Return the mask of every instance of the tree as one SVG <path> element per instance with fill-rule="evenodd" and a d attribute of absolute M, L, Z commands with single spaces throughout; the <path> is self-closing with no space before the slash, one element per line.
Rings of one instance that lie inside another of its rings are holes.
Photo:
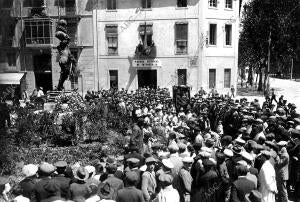
<path fill-rule="evenodd" d="M 243 13 L 243 19 L 241 20 L 242 30 L 240 35 L 239 52 L 239 66 L 248 66 L 259 72 L 260 78 L 258 88 L 259 91 L 266 90 L 266 79 L 269 73 L 272 72 L 282 71 L 286 67 L 288 58 L 296 58 L 297 41 L 297 37 L 300 33 L 296 26 L 296 10 L 300 5 L 299 0 L 253 0 L 244 6 Z M 268 71 L 267 64 L 269 47 L 270 49 L 270 71 Z M 265 81 L 262 77 L 263 71 L 265 75 Z"/>

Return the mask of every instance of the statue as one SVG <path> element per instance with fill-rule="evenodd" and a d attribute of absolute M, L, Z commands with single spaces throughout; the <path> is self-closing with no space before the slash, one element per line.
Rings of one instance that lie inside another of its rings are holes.
<path fill-rule="evenodd" d="M 70 37 L 67 33 L 67 28 L 66 30 L 67 22 L 64 20 L 59 20 L 55 35 L 60 41 L 60 43 L 57 47 L 57 48 L 59 55 L 59 65 L 61 69 L 59 81 L 56 89 L 60 91 L 64 89 L 63 85 L 65 81 L 69 78 L 70 80 L 74 78 L 76 76 L 78 76 L 77 63 L 76 59 L 74 57 L 71 53 L 70 49 L 69 48 Z"/>

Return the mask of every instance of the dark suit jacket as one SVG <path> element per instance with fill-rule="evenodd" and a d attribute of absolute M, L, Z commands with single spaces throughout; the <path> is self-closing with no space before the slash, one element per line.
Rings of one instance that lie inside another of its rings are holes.
<path fill-rule="evenodd" d="M 28 197 L 26 198 L 32 199 L 34 194 L 34 189 L 35 185 L 37 182 L 35 178 L 26 178 L 19 183 L 20 189 L 20 193 L 17 193 L 23 195 L 24 197 Z"/>
<path fill-rule="evenodd" d="M 231 201 L 234 202 L 242 202 L 246 201 L 245 196 L 245 195 L 249 193 L 253 190 L 256 189 L 255 183 L 248 179 L 244 177 L 240 177 L 235 181 L 233 182 L 231 194 Z"/>
<path fill-rule="evenodd" d="M 53 180 L 58 184 L 59 184 L 61 192 L 61 197 L 65 199 L 70 199 L 71 195 L 70 192 L 70 188 L 69 190 L 70 186 L 71 180 L 70 178 L 67 178 L 63 175 L 59 175 L 53 178 Z"/>
<path fill-rule="evenodd" d="M 111 174 L 109 174 L 107 178 L 103 183 L 108 183 L 114 191 L 115 194 L 114 195 L 112 199 L 115 200 L 116 198 L 116 194 L 119 190 L 124 188 L 124 184 L 123 181 Z"/>
<path fill-rule="evenodd" d="M 51 194 L 44 189 L 44 185 L 48 183 L 51 179 L 52 178 L 46 177 L 43 178 L 35 184 L 34 189 L 34 194 L 35 192 L 34 196 L 35 196 L 33 200 L 31 201 L 35 201 L 40 202 L 40 201 L 48 198 L 52 196 Z"/>
<path fill-rule="evenodd" d="M 137 188 L 130 186 L 132 187 L 127 187 L 118 191 L 116 199 L 116 202 L 144 202 L 144 198 L 141 190 L 138 190 Z"/>

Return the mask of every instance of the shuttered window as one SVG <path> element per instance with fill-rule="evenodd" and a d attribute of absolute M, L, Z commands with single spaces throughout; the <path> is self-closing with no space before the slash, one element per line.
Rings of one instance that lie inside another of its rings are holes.
<path fill-rule="evenodd" d="M 108 47 L 108 54 L 110 55 L 114 55 L 118 53 L 118 29 L 117 25 L 107 25 L 106 28 L 106 35 Z"/>
<path fill-rule="evenodd" d="M 175 28 L 176 52 L 178 54 L 186 54 L 188 51 L 188 24 L 186 23 L 177 23 L 175 24 Z"/>

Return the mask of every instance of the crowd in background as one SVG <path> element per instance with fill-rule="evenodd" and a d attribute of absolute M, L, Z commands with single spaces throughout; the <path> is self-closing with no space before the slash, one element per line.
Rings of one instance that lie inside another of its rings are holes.
<path fill-rule="evenodd" d="M 136 91 L 116 91 L 102 90 L 97 93 L 88 92 L 84 99 L 91 105 L 96 104 L 100 100 L 106 104 L 105 112 L 111 109 L 131 118 L 132 123 L 127 132 L 127 153 L 114 156 L 107 154 L 91 161 L 89 165 L 82 165 L 78 163 L 71 165 L 62 160 L 57 162 L 43 162 L 39 165 L 28 164 L 23 167 L 24 180 L 11 190 L 7 178 L 1 177 L 0 184 L 4 199 L 10 200 L 8 193 L 14 193 L 16 201 L 106 201 L 129 202 L 162 202 L 235 201 L 268 202 L 283 201 L 287 202 L 291 196 L 300 202 L 300 119 L 297 113 L 295 104 L 289 103 L 282 96 L 277 100 L 274 90 L 261 106 L 257 99 L 251 102 L 246 99 L 235 100 L 231 96 L 220 95 L 214 90 L 208 93 L 201 89 L 196 95 L 189 99 L 183 99 L 179 106 L 171 97 L 168 89 L 152 89 L 144 88 Z"/>

